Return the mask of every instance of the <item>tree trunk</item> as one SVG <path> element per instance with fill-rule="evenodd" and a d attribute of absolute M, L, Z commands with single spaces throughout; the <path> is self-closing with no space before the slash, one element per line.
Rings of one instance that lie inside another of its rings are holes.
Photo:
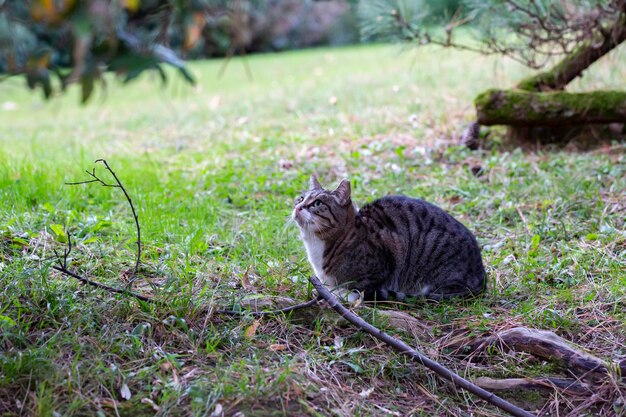
<path fill-rule="evenodd" d="M 537 93 L 520 90 L 499 90 L 493 89 L 480 94 L 475 100 L 475 105 L 477 112 L 478 123 L 482 125 L 506 125 L 520 127 L 549 126 L 557 127 L 562 126 L 615 123 L 626 123 L 626 92 L 608 91 L 598 91 L 586 93 L 570 93 L 557 91 L 553 92 Z"/>
<path fill-rule="evenodd" d="M 626 40 L 626 18 L 622 15 L 611 27 L 607 29 L 603 35 L 597 39 L 591 40 L 583 44 L 567 56 L 550 70 L 530 77 L 523 80 L 517 85 L 517 88 L 530 91 L 540 91 L 561 90 L 577 77 L 582 75 L 583 71 L 595 62 Z"/>
<path fill-rule="evenodd" d="M 478 123 L 482 125 L 509 125 L 508 137 L 515 142 L 526 141 L 557 142 L 596 131 L 594 125 L 601 124 L 618 123 L 617 127 L 626 122 L 626 92 L 614 91 L 599 91 L 588 93 L 566 93 L 562 91 L 572 81 L 579 76 L 591 65 L 626 40 L 626 5 L 611 26 L 602 31 L 601 35 L 584 43 L 549 70 L 524 79 L 512 90 L 489 90 L 476 97 L 475 101 Z"/>

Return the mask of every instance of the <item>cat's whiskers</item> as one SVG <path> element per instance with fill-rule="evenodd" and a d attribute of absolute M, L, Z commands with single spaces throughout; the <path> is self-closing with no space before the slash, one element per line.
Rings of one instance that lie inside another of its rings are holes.
<path fill-rule="evenodd" d="M 294 224 L 298 225 L 297 224 L 297 223 L 291 214 L 286 217 L 286 220 L 283 228 L 283 232 L 287 232 L 290 229 L 292 229 Z"/>

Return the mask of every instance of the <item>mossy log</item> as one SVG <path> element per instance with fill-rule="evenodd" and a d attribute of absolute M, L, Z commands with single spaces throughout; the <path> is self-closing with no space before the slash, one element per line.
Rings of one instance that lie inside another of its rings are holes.
<path fill-rule="evenodd" d="M 475 100 L 478 123 L 482 125 L 507 125 L 520 127 L 578 125 L 616 123 L 626 123 L 626 92 L 616 91 L 597 91 L 585 93 L 570 93 L 561 91 L 545 92 L 532 92 L 521 90 L 505 90 L 491 89 L 480 94 Z"/>
<path fill-rule="evenodd" d="M 616 13 L 615 20 L 584 41 L 549 70 L 523 79 L 513 90 L 488 90 L 476 97 L 475 102 L 478 124 L 483 125 L 508 125 L 508 137 L 517 142 L 521 141 L 538 140 L 545 143 L 552 142 L 561 142 L 585 132 L 594 131 L 599 124 L 624 124 L 626 120 L 626 92 L 612 91 L 598 91 L 590 93 L 567 93 L 563 91 L 570 82 L 582 75 L 586 69 L 619 45 L 626 42 L 626 2 L 620 2 L 621 13 Z M 472 145 L 472 141 L 466 142 Z"/>

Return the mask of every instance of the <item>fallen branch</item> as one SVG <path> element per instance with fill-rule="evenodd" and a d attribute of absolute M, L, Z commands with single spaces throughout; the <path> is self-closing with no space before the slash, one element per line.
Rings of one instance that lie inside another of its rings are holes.
<path fill-rule="evenodd" d="M 516 327 L 504 331 L 492 336 L 473 342 L 470 346 L 470 351 L 482 350 L 494 345 L 513 350 L 522 351 L 547 360 L 562 362 L 570 370 L 575 369 L 586 373 L 607 375 L 616 373 L 626 377 L 626 361 L 609 365 L 603 360 L 574 346 L 569 342 L 549 331 L 530 329 L 522 327 Z"/>
<path fill-rule="evenodd" d="M 130 291 L 129 290 L 112 287 L 90 280 L 67 269 L 59 266 L 52 266 L 52 268 L 64 274 L 74 278 L 86 284 L 114 293 L 120 294 L 127 295 L 142 301 L 152 303 L 158 302 L 151 297 L 147 297 Z"/>
<path fill-rule="evenodd" d="M 360 317 L 353 313 L 341 304 L 335 295 L 334 295 L 321 283 L 317 277 L 313 275 L 309 279 L 318 292 L 319 296 L 328 302 L 329 306 L 344 318 L 361 330 L 384 342 L 398 351 L 403 354 L 410 357 L 449 381 L 451 381 L 456 385 L 470 392 L 501 409 L 516 417 L 532 417 L 534 415 L 512 404 L 492 393 L 476 385 L 465 379 L 438 363 L 424 356 L 403 342 L 392 337 L 386 333 L 366 322 Z"/>
<path fill-rule="evenodd" d="M 114 293 L 127 295 L 144 302 L 154 303 L 157 301 L 152 298 L 144 296 L 133 292 L 128 289 L 122 289 L 109 286 L 86 278 L 68 269 L 68 257 L 72 250 L 72 242 L 70 233 L 66 231 L 68 242 L 68 246 L 64 250 L 62 258 L 56 250 L 54 251 L 58 265 L 53 265 L 52 268 L 66 275 L 76 279 L 86 284 Z M 104 181 L 97 176 L 94 167 L 91 172 L 86 171 L 88 175 L 93 179 L 84 181 L 67 183 L 65 185 L 76 185 L 94 183 L 99 183 L 103 186 L 109 187 L 120 188 L 124 194 L 133 214 L 137 232 L 137 254 L 134 272 L 135 276 L 137 275 L 141 256 L 141 232 L 137 214 L 129 194 L 115 173 L 104 159 L 97 159 L 94 163 L 101 162 L 114 178 L 117 184 L 110 184 Z"/>
<path fill-rule="evenodd" d="M 106 187 L 120 188 L 124 194 L 133 214 L 137 232 L 137 255 L 135 265 L 134 274 L 137 275 L 141 258 L 141 231 L 137 213 L 131 198 L 124 186 L 105 159 L 97 159 L 94 163 L 101 162 L 114 178 L 116 183 L 112 184 L 108 183 L 97 176 L 95 168 L 86 172 L 92 179 L 84 181 L 66 183 L 66 185 L 78 185 L 94 183 L 98 183 Z M 66 232 L 68 239 L 68 247 L 65 249 L 62 257 L 55 251 L 56 259 L 58 264 L 51 267 L 64 274 L 74 278 L 86 284 L 114 293 L 127 295 L 142 301 L 153 303 L 157 301 L 152 298 L 135 293 L 127 289 L 121 289 L 102 284 L 98 282 L 90 280 L 68 269 L 67 259 L 72 249 L 71 235 Z M 217 310 L 215 313 L 229 315 L 238 315 L 251 314 L 254 316 L 260 316 L 286 314 L 294 311 L 312 306 L 320 300 L 319 296 L 312 300 L 276 310 L 264 311 L 249 311 Z"/>
<path fill-rule="evenodd" d="M 572 379 L 558 378 L 518 378 L 496 379 L 485 377 L 480 377 L 473 380 L 474 383 L 482 388 L 493 391 L 508 390 L 546 389 L 551 390 L 555 389 L 566 392 L 571 394 L 584 395 L 588 396 L 594 393 L 589 384 Z"/>
<path fill-rule="evenodd" d="M 524 127 L 535 126 L 561 126 L 614 123 L 626 123 L 626 92 L 620 91 L 598 91 L 579 93 L 572 93 L 560 91 L 544 92 L 532 92 L 521 90 L 506 90 L 490 89 L 478 95 L 474 102 L 476 108 L 478 124 L 483 125 L 504 125 Z"/>
<path fill-rule="evenodd" d="M 71 253 L 73 247 L 70 233 L 66 231 L 68 242 L 67 248 L 64 250 L 62 258 L 56 250 L 54 251 L 58 265 L 53 265 L 52 268 L 64 274 L 74 278 L 86 284 L 114 293 L 127 295 L 145 302 L 155 303 L 154 299 L 135 293 L 126 289 L 121 289 L 113 287 L 93 281 L 73 272 L 68 269 L 68 257 Z"/>

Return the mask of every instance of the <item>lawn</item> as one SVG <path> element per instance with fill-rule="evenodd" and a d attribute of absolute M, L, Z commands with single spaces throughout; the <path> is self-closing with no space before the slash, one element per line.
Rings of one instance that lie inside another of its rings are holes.
<path fill-rule="evenodd" d="M 328 187 L 350 177 L 355 201 L 360 205 L 384 194 L 400 193 L 423 198 L 448 210 L 478 236 L 489 277 L 487 294 L 475 300 L 398 306 L 424 323 L 420 335 L 388 327 L 389 331 L 469 379 L 551 376 L 572 377 L 564 367 L 523 353 L 495 350 L 472 358 L 451 347 L 519 325 L 551 331 L 607 360 L 618 361 L 626 357 L 626 150 L 616 143 L 581 152 L 576 146 L 520 149 L 502 142 L 500 132 L 492 133 L 490 149 L 471 151 L 458 145 L 458 136 L 473 117 L 472 97 L 486 88 L 510 86 L 529 72 L 508 61 L 431 48 L 404 51 L 395 46 L 363 46 L 337 49 L 321 49 L 233 59 L 220 79 L 221 60 L 191 63 L 199 85 L 191 88 L 173 74 L 165 87 L 149 74 L 124 87 L 112 77 L 86 107 L 79 105 L 78 87 L 46 103 L 23 87 L 21 79 L 0 82 L 0 415 L 74 416 L 85 415 L 319 416 L 448 415 L 498 416 L 504 413 L 460 390 L 327 313 L 305 321 L 287 317 L 229 317 L 214 313 L 217 308 L 239 308 L 254 297 L 283 296 L 306 301 L 313 292 L 306 278 L 312 273 L 295 226 L 289 223 L 292 202 L 315 171 Z M 594 382 L 595 396 L 577 396 L 556 390 L 500 392 L 503 397 L 542 415 L 625 415 L 626 384 L 612 379 Z M 69 233 L 75 246 L 67 262 L 73 270 L 110 286 L 125 287 L 132 278 L 136 253 L 134 220 L 121 190 L 96 184 L 64 185 L 89 179 L 86 169 L 112 181 L 96 158 L 106 159 L 132 197 L 141 225 L 143 252 L 138 277 L 132 281 L 132 290 L 164 301 L 156 306 L 87 286 L 53 271 L 54 250 L 63 251 Z M 623 87 L 626 70 L 624 51 L 616 51 L 573 86 L 577 89 Z M 480 165 L 482 176 L 471 173 Z"/>

